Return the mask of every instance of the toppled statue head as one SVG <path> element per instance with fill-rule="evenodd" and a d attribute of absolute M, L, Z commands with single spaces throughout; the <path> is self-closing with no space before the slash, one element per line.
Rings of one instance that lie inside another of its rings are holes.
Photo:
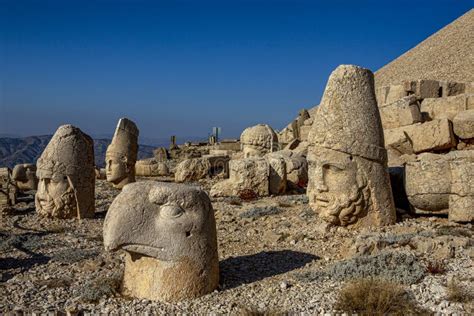
<path fill-rule="evenodd" d="M 244 155 L 244 158 L 255 157 L 263 157 L 265 154 L 279 150 L 278 137 L 273 129 L 269 125 L 263 124 L 258 124 L 258 125 L 247 128 L 242 132 L 240 139 L 241 144 Z"/>
<path fill-rule="evenodd" d="M 38 179 L 36 175 L 36 164 L 19 164 L 14 167 L 12 173 L 12 178 L 19 190 L 23 191 L 36 190 L 38 185 Z"/>
<path fill-rule="evenodd" d="M 179 184 L 143 181 L 127 185 L 112 203 L 107 214 L 104 225 L 104 244 L 107 251 L 114 251 L 120 249 L 127 251 L 128 255 L 126 260 L 123 287 L 124 294 L 147 299 L 170 301 L 201 296 L 214 290 L 218 284 L 218 264 L 216 230 L 214 212 L 209 198 L 205 192 L 195 187 Z"/>
<path fill-rule="evenodd" d="M 355 224 L 364 226 L 389 224 L 395 222 L 395 211 L 387 167 L 387 155 L 384 146 L 383 131 L 374 92 L 374 81 L 372 71 L 352 65 L 341 65 L 333 72 L 329 79 L 309 137 L 310 146 L 308 156 L 309 169 L 308 174 L 309 181 L 307 193 L 312 207 L 324 219 L 335 225 L 345 225 Z"/>
<path fill-rule="evenodd" d="M 95 178 L 94 163 L 93 140 L 78 128 L 71 125 L 63 125 L 58 128 L 37 162 L 37 169 L 36 173 L 39 181 L 38 188 L 35 198 L 36 211 L 43 216 L 62 218 L 72 218 L 76 217 L 81 218 L 93 217 L 95 209 Z"/>
<path fill-rule="evenodd" d="M 108 147 L 106 153 L 106 173 L 107 181 L 112 183 L 117 188 L 121 188 L 128 183 L 135 182 L 135 164 L 137 159 L 138 149 L 138 138 L 139 132 L 135 123 L 126 118 L 121 118 L 118 123 L 111 143 Z"/>

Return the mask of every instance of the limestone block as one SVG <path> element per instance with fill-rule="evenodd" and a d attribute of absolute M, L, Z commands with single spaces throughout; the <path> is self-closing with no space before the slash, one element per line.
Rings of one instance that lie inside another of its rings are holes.
<path fill-rule="evenodd" d="M 463 139 L 467 139 L 474 138 L 474 109 L 470 109 L 472 110 L 468 110 L 460 112 L 454 117 L 453 122 L 453 128 L 454 132 L 459 138 Z"/>
<path fill-rule="evenodd" d="M 474 220 L 474 150 L 467 150 L 463 151 L 453 151 L 447 154 L 437 154 L 425 153 L 417 156 L 416 160 L 411 161 L 406 164 L 405 187 L 409 202 L 417 211 L 430 212 L 448 212 L 450 221 L 467 222 Z"/>
<path fill-rule="evenodd" d="M 453 82 L 447 81 L 440 81 L 441 95 L 441 97 L 445 97 L 458 95 L 466 92 L 466 84 L 464 83 Z"/>
<path fill-rule="evenodd" d="M 388 129 L 414 124 L 422 121 L 422 118 L 418 102 L 414 96 L 407 96 L 392 103 L 380 106 L 379 108 L 382 122 L 383 129 Z"/>
<path fill-rule="evenodd" d="M 269 186 L 269 193 L 273 195 L 283 194 L 286 190 L 287 184 L 287 176 L 286 163 L 284 158 L 280 156 L 266 155 L 265 158 L 268 162 L 269 166 L 269 180 L 268 178 Z"/>
<path fill-rule="evenodd" d="M 194 181 L 205 178 L 209 175 L 209 171 L 211 167 L 210 163 L 207 159 L 197 158 L 190 158 L 192 159 L 187 159 L 178 164 L 176 168 L 175 175 L 175 182 L 187 182 Z"/>
<path fill-rule="evenodd" d="M 460 112 L 470 109 L 474 109 L 474 94 L 461 94 L 453 96 L 440 98 L 428 98 L 423 100 L 421 104 L 421 111 L 425 118 L 433 120 L 446 118 L 452 120 Z"/>
<path fill-rule="evenodd" d="M 164 162 L 168 160 L 169 158 L 169 154 L 166 148 L 164 147 L 159 147 L 154 150 L 153 151 L 155 160 L 159 162 Z"/>
<path fill-rule="evenodd" d="M 306 124 L 300 127 L 300 137 L 301 141 L 307 141 L 309 133 L 311 129 L 311 125 L 306 125 Z M 305 121 L 305 123 L 310 120 L 312 119 L 309 119 Z"/>
<path fill-rule="evenodd" d="M 384 133 L 387 147 L 397 148 L 401 153 L 410 154 L 410 147 L 404 139 L 407 138 L 413 149 L 414 154 L 429 151 L 436 151 L 447 150 L 456 146 L 456 139 L 452 130 L 452 123 L 446 119 L 440 119 L 423 123 L 419 123 L 394 129 L 390 129 L 384 130 Z"/>
<path fill-rule="evenodd" d="M 459 222 L 469 222 L 474 220 L 474 151 L 465 151 L 465 155 L 469 155 L 462 158 L 455 159 L 451 161 L 451 175 L 452 183 L 451 190 L 452 194 L 450 197 L 450 203 L 449 220 Z"/>
<path fill-rule="evenodd" d="M 417 161 L 407 162 L 405 169 L 405 188 L 408 199 L 413 206 L 417 209 L 434 212 L 442 211 L 449 208 L 449 198 L 451 191 L 451 171 L 447 156 L 429 153 L 418 154 Z"/>
<path fill-rule="evenodd" d="M 261 157 L 253 157 L 237 160 L 231 160 L 229 163 L 229 179 L 219 182 L 212 187 L 210 194 L 215 197 L 222 196 L 238 196 L 243 190 L 251 190 L 258 196 L 267 196 L 270 194 L 269 187 L 270 165 L 266 159 Z"/>
<path fill-rule="evenodd" d="M 135 165 L 135 172 L 137 176 L 151 177 L 162 176 L 166 176 L 170 174 L 169 169 L 165 162 L 161 161 L 157 161 L 156 158 L 150 158 L 148 159 L 138 160 Z"/>
<path fill-rule="evenodd" d="M 411 95 L 411 94 L 415 95 L 418 99 L 433 98 L 441 97 L 440 92 L 440 85 L 439 81 L 433 80 L 417 80 L 415 81 L 406 81 L 403 83 L 404 89 L 407 93 L 407 95 Z"/>
<path fill-rule="evenodd" d="M 413 148 L 413 144 L 408 136 L 405 132 L 403 128 L 396 128 L 394 129 L 384 129 L 385 145 L 388 150 L 390 150 L 398 156 L 405 154 L 414 154 Z"/>
<path fill-rule="evenodd" d="M 287 150 L 282 150 L 273 153 L 267 154 L 266 158 L 267 157 L 280 157 L 284 159 L 286 170 L 286 176 L 287 182 L 290 182 L 293 186 L 302 187 L 306 187 L 308 180 L 308 168 L 307 161 L 305 157 L 293 151 Z"/>
<path fill-rule="evenodd" d="M 151 181 L 142 181 L 126 185 L 112 203 L 105 218 L 103 235 L 105 250 L 110 251 L 124 250 L 127 252 L 122 287 L 122 295 L 144 299 L 166 301 L 176 301 L 198 297 L 211 292 L 219 285 L 219 267 L 217 247 L 216 228 L 213 208 L 207 194 L 199 188 L 182 184 L 166 183 Z"/>

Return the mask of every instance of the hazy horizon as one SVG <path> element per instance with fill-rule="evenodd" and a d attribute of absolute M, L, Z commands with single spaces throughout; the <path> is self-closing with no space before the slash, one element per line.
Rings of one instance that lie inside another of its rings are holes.
<path fill-rule="evenodd" d="M 266 123 L 280 130 L 293 119 L 301 108 L 309 108 L 318 104 L 330 72 L 340 64 L 356 64 L 376 71 L 472 8 L 472 1 L 407 1 L 388 2 L 372 1 L 336 1 L 326 2 L 304 1 L 171 1 L 12 1 L 0 2 L 1 45 L 0 55 L 0 134 L 27 136 L 53 134 L 59 125 L 69 123 L 77 126 L 90 135 L 112 135 L 119 118 L 128 117 L 137 123 L 142 139 L 168 139 L 172 134 L 181 137 L 207 137 L 214 126 L 222 127 L 222 138 L 238 138 L 243 128 L 259 123 Z"/>

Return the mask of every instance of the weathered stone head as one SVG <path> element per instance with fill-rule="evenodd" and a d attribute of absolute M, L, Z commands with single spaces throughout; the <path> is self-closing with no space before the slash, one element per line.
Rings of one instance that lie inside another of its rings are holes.
<path fill-rule="evenodd" d="M 380 116 L 375 98 L 373 74 L 370 70 L 350 65 L 341 65 L 333 72 L 329 79 L 309 137 L 310 145 L 308 155 L 309 170 L 308 175 L 309 180 L 307 193 L 312 207 L 326 220 L 336 225 L 385 225 L 395 222 L 395 211 L 387 167 L 387 159 Z"/>
<path fill-rule="evenodd" d="M 121 188 L 128 183 L 135 182 L 135 164 L 137 159 L 138 147 L 138 138 L 139 132 L 135 123 L 126 118 L 121 118 L 118 123 L 111 143 L 108 147 L 106 153 L 106 169 L 107 181 L 112 183 L 117 188 Z"/>
<path fill-rule="evenodd" d="M 24 191 L 33 190 L 37 190 L 38 183 L 38 179 L 36 175 L 36 164 L 17 164 L 13 169 L 12 174 L 12 178 L 15 182 L 15 184 L 19 190 Z"/>
<path fill-rule="evenodd" d="M 263 157 L 265 154 L 279 150 L 278 136 L 275 132 L 269 125 L 263 124 L 258 124 L 258 125 L 251 127 L 245 129 L 242 133 L 240 139 L 244 156 L 244 158 L 255 157 Z"/>
<path fill-rule="evenodd" d="M 210 200 L 206 193 L 200 189 L 182 184 L 164 183 L 149 181 L 128 184 L 112 203 L 105 219 L 104 228 L 104 244 L 107 251 L 122 249 L 128 252 L 125 267 L 125 271 L 122 290 L 127 295 L 155 300 L 171 301 L 201 296 L 214 290 L 218 284 L 219 275 L 216 232 L 214 213 Z"/>
<path fill-rule="evenodd" d="M 35 198 L 36 209 L 39 214 L 50 217 L 67 218 L 72 218 L 76 217 L 81 218 L 93 217 L 95 209 L 95 180 L 94 159 L 93 140 L 78 128 L 71 125 L 64 125 L 59 127 L 37 162 L 37 176 L 39 180 L 38 189 Z"/>

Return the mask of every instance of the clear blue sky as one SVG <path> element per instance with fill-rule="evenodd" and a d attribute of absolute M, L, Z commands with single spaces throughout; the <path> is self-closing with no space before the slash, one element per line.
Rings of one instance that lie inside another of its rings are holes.
<path fill-rule="evenodd" d="M 401 0 L 393 1 L 230 1 L 87 1 L 45 1 L 0 0 L 1 57 L 0 62 L 0 133 L 23 135 L 52 134 L 59 124 L 72 123 L 91 134 L 112 134 L 118 118 L 127 116 L 138 124 L 142 136 L 153 138 L 164 137 L 174 134 L 180 136 L 206 136 L 214 125 L 222 127 L 223 136 L 238 137 L 245 127 L 258 123 L 267 123 L 277 129 L 284 127 L 300 110 L 318 104 L 328 76 L 337 65 L 345 63 L 357 64 L 375 71 L 473 7 L 473 1 L 452 0 L 438 1 Z"/>

